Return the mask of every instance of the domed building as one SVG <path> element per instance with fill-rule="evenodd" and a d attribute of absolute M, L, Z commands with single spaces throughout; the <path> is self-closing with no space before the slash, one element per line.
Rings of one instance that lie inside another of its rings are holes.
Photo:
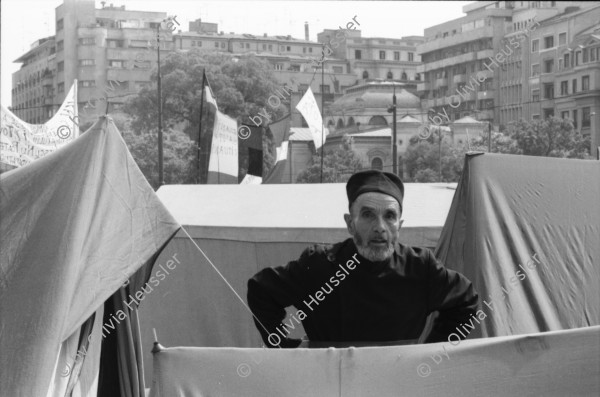
<path fill-rule="evenodd" d="M 337 100 L 326 110 L 325 123 L 330 132 L 325 144 L 325 150 L 333 150 L 340 145 L 344 134 L 351 135 L 353 139 L 353 149 L 362 160 L 363 168 L 373 168 L 391 172 L 393 168 L 392 149 L 392 131 L 393 114 L 387 111 L 392 104 L 394 91 L 396 95 L 396 100 L 398 160 L 399 174 L 403 174 L 402 157 L 408 146 L 410 137 L 419 133 L 419 128 L 427 118 L 427 112 L 421 109 L 421 100 L 408 89 L 413 88 L 402 83 L 387 81 L 371 81 L 347 89 L 346 94 Z"/>

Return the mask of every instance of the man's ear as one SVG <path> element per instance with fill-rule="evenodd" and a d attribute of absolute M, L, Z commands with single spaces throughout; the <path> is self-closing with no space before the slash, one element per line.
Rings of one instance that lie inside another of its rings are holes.
<path fill-rule="evenodd" d="M 354 235 L 354 229 L 352 221 L 352 218 L 350 214 L 344 214 L 344 219 L 346 223 L 348 232 L 352 235 Z"/>

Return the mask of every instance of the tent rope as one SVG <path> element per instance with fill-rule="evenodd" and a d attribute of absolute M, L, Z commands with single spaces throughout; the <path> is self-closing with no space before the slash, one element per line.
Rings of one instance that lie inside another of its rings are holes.
<path fill-rule="evenodd" d="M 186 229 L 181 225 L 181 229 L 185 233 L 190 240 L 198 250 L 206 259 L 213 268 L 219 275 L 244 306 L 252 316 L 268 335 L 270 334 L 266 327 L 262 323 L 253 313 L 246 303 L 237 292 L 234 288 L 212 262 L 204 252 L 197 244 L 194 239 L 190 236 Z M 276 346 L 281 349 L 280 345 Z"/>

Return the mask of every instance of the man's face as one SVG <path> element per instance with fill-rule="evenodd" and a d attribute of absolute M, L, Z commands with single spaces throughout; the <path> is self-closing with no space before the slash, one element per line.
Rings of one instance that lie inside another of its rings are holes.
<path fill-rule="evenodd" d="M 361 194 L 352 204 L 351 213 L 343 215 L 349 232 L 352 235 L 360 255 L 373 262 L 380 262 L 389 259 L 392 255 L 399 236 L 399 232 L 402 222 L 400 219 L 401 215 L 399 203 L 392 197 L 386 194 L 375 192 Z"/>

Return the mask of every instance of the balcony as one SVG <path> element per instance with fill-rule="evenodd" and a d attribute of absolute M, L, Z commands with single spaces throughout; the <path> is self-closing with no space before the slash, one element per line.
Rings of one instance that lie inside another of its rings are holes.
<path fill-rule="evenodd" d="M 492 78 L 494 77 L 494 73 L 493 70 L 491 71 L 486 68 L 483 69 L 485 70 L 479 71 L 476 74 L 476 78 L 480 80 Z"/>
<path fill-rule="evenodd" d="M 466 76 L 466 74 L 458 74 L 453 77 L 453 82 L 454 84 L 461 83 L 465 83 L 467 79 Z"/>
<path fill-rule="evenodd" d="M 493 37 L 493 26 L 485 26 L 480 28 L 474 29 L 443 38 L 434 39 L 426 43 L 417 46 L 417 54 L 421 55 L 422 54 L 438 50 L 441 48 L 445 48 L 458 45 L 462 43 L 470 42 L 477 38 Z"/>
<path fill-rule="evenodd" d="M 495 90 L 488 90 L 484 91 L 481 91 L 477 92 L 477 99 L 480 100 L 491 99 L 495 99 Z"/>
<path fill-rule="evenodd" d="M 448 79 L 445 77 L 441 78 L 439 78 L 435 80 L 435 83 L 436 87 L 444 86 L 448 86 Z"/>
<path fill-rule="evenodd" d="M 486 49 L 477 52 L 477 59 L 484 59 L 493 58 L 495 55 L 493 49 Z"/>
<path fill-rule="evenodd" d="M 477 54 L 479 53 L 473 52 L 462 54 L 444 59 L 428 63 L 422 64 L 422 71 L 418 65 L 417 70 L 420 74 L 421 73 L 444 68 L 467 62 L 471 62 L 477 60 Z"/>
<path fill-rule="evenodd" d="M 418 83 L 417 86 L 417 91 L 428 91 L 431 89 L 431 85 L 429 82 L 426 82 L 422 83 Z"/>
<path fill-rule="evenodd" d="M 471 91 L 468 89 L 463 88 L 463 90 L 458 90 L 458 89 L 452 92 L 449 93 L 452 95 L 458 95 L 460 98 L 462 102 L 473 101 L 474 101 L 476 96 L 475 92 Z M 456 98 L 455 101 L 456 103 Z"/>

